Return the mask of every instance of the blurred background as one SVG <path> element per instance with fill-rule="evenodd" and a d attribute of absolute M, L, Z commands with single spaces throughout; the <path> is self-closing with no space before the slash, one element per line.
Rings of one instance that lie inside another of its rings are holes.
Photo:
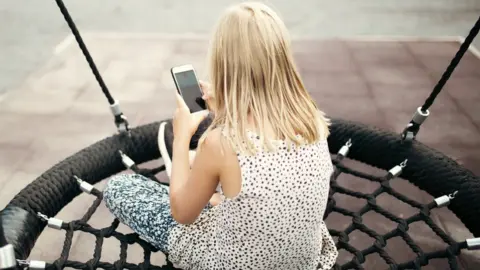
<path fill-rule="evenodd" d="M 338 0 L 334 1 L 322 0 L 303 0 L 296 2 L 281 0 L 270 0 L 265 2 L 274 7 L 283 17 L 292 35 L 297 38 L 346 37 L 361 35 L 373 36 L 466 36 L 480 12 L 480 0 L 443 0 L 427 1 L 407 0 L 403 1 L 393 0 Z M 123 0 L 85 0 L 81 1 L 65 0 L 81 32 L 154 33 L 187 34 L 205 35 L 210 32 L 218 15 L 226 6 L 240 1 L 224 0 L 210 0 L 206 1 L 188 0 L 143 0 L 139 1 Z M 0 66 L 0 93 L 17 84 L 30 72 L 43 63 L 51 56 L 53 48 L 70 33 L 54 1 L 20 0 L 16 1 L 0 0 L 0 59 L 4 64 Z M 475 42 L 477 48 L 480 43 L 478 38 Z"/>
<path fill-rule="evenodd" d="M 480 14 L 480 0 L 394 0 L 298 0 L 264 1 L 280 13 L 292 35 L 294 56 L 306 85 L 322 110 L 332 117 L 340 117 L 399 133 L 410 120 L 416 108 L 422 105 Z M 0 208 L 4 208 L 13 197 L 42 173 L 70 155 L 116 132 L 108 104 L 90 70 L 54 0 L 0 0 Z M 176 65 L 193 64 L 202 78 L 205 74 L 205 59 L 209 35 L 219 14 L 228 6 L 241 1 L 219 0 L 101 0 L 64 0 L 114 98 L 120 101 L 121 107 L 133 127 L 170 117 L 174 108 L 174 86 L 169 69 Z M 480 174 L 480 56 L 480 39 L 478 36 L 431 109 L 431 115 L 422 127 L 417 140 L 442 152 L 476 174 Z M 39 238 L 30 258 L 53 261 L 59 257 L 64 240 L 63 233 L 47 228 Z M 432 217 L 439 226 L 458 241 L 471 237 L 470 233 L 447 208 L 432 212 Z M 92 258 L 95 239 L 92 235 L 75 233 L 70 258 L 84 262 Z M 427 227 L 412 226 L 409 233 L 424 250 L 435 250 L 442 246 L 442 241 Z M 92 203 L 93 197 L 82 194 L 56 216 L 66 221 L 78 219 Z M 416 210 L 385 194 L 377 200 L 379 205 L 398 216 L 408 217 Z M 430 202 L 432 197 L 402 179 L 396 179 L 393 187 L 422 203 Z M 402 262 L 416 255 L 400 240 L 391 242 L 386 246 L 397 261 Z M 386 218 L 373 212 L 364 218 L 366 225 L 380 231 L 393 229 L 398 224 L 387 224 Z M 373 191 L 374 186 L 358 178 L 345 176 L 338 182 L 353 190 Z M 112 262 L 118 259 L 118 240 L 106 239 L 101 259 Z M 102 204 L 90 224 L 96 228 L 109 225 L 113 218 Z M 477 251 L 463 254 L 461 265 L 466 269 L 478 269 L 480 257 Z M 354 210 L 366 202 L 338 193 L 337 204 Z M 352 221 L 344 216 L 331 214 L 327 220 L 328 226 L 341 229 Z M 360 249 L 372 244 L 369 237 L 356 231 L 351 236 L 352 245 Z M 142 251 L 138 246 L 129 249 L 128 261 L 134 263 L 142 261 Z M 365 269 L 385 269 L 380 257 L 370 257 Z M 446 260 L 432 263 L 426 269 L 448 269 Z M 343 250 L 339 262 L 349 261 L 353 255 Z M 366 171 L 384 174 L 372 168 L 353 164 Z M 156 254 L 151 260 L 160 265 L 164 258 Z M 147 166 L 161 165 L 162 160 L 150 162 Z M 120 231 L 129 232 L 128 228 L 121 226 Z M 96 185 L 101 190 L 105 180 Z"/>

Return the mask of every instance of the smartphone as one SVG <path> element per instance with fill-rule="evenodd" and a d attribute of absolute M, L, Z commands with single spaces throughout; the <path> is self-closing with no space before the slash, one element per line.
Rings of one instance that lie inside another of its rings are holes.
<path fill-rule="evenodd" d="M 171 68 L 171 73 L 176 86 L 177 90 L 182 97 L 192 113 L 206 109 L 206 105 L 204 100 L 202 98 L 202 92 L 197 78 L 196 73 L 192 65 L 184 65 L 180 66 Z"/>

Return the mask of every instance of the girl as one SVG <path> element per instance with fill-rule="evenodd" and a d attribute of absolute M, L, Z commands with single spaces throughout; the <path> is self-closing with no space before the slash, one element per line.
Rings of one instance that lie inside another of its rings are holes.
<path fill-rule="evenodd" d="M 213 114 L 212 122 L 201 138 L 195 160 L 189 165 L 189 144 L 200 123 L 207 116 L 207 112 L 190 113 L 181 96 L 177 94 L 177 106 L 173 122 L 173 144 L 170 189 L 138 175 L 121 175 L 111 178 L 104 192 L 105 203 L 111 212 L 145 239 L 170 256 L 169 260 L 182 269 L 265 269 L 331 269 L 338 254 L 334 243 L 323 221 L 329 190 L 329 182 L 333 169 L 326 140 L 329 133 L 328 121 L 318 109 L 305 88 L 294 64 L 286 27 L 274 11 L 263 4 L 244 2 L 228 9 L 220 19 L 210 45 L 210 67 L 211 87 L 203 86 L 204 95 Z M 221 197 L 214 194 L 219 184 Z M 166 123 L 160 127 L 164 131 Z"/>

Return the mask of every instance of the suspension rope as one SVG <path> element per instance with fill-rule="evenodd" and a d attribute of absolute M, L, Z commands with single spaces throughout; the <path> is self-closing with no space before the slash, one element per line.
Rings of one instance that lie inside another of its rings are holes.
<path fill-rule="evenodd" d="M 114 105 L 115 101 L 111 95 L 102 77 L 99 72 L 97 67 L 80 34 L 74 22 L 62 0 L 55 0 L 63 16 L 76 40 L 94 75 L 101 89 L 108 101 L 110 105 Z"/>
<path fill-rule="evenodd" d="M 467 51 L 473 41 L 477 35 L 480 29 L 480 15 L 476 22 L 470 31 L 468 35 L 451 61 L 429 96 L 425 101 L 423 105 L 417 109 L 412 119 L 402 133 L 402 139 L 405 140 L 410 141 L 414 140 L 419 130 L 421 125 L 426 119 L 430 115 L 429 108 L 431 107 L 439 93 L 440 93 L 451 76 L 462 58 Z"/>
<path fill-rule="evenodd" d="M 123 114 L 121 110 L 117 101 L 113 98 L 102 77 L 97 67 L 78 30 L 76 26 L 63 1 L 64 0 L 55 0 L 63 16 L 76 40 L 94 76 L 106 98 L 109 104 L 113 115 L 114 115 L 117 128 L 120 132 L 129 131 L 127 118 Z"/>
<path fill-rule="evenodd" d="M 440 79 L 435 86 L 431 94 L 425 101 L 421 108 L 422 112 L 426 112 L 430 107 L 433 103 L 438 94 L 439 94 L 452 74 L 462 58 L 467 51 L 473 41 L 477 35 L 480 29 L 480 15 L 475 24 L 462 44 Z"/>

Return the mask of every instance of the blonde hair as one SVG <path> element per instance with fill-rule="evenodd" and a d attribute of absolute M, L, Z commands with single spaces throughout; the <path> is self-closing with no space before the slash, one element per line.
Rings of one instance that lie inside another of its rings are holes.
<path fill-rule="evenodd" d="M 316 104 L 305 88 L 294 63 L 287 29 L 278 15 L 266 5 L 256 2 L 244 2 L 228 8 L 218 22 L 210 45 L 209 58 L 209 72 L 214 100 L 214 118 L 212 123 L 200 140 L 201 144 L 210 130 L 221 127 L 228 131 L 228 139 L 235 150 L 244 153 L 254 154 L 256 150 L 253 144 L 248 138 L 247 132 L 248 118 L 249 114 L 253 118 L 258 134 L 264 145 L 271 150 L 271 142 L 265 137 L 266 124 L 270 124 L 277 137 L 297 145 L 314 142 L 320 139 L 325 139 L 329 133 L 328 127 L 329 123 L 322 112 L 318 111 Z"/>

